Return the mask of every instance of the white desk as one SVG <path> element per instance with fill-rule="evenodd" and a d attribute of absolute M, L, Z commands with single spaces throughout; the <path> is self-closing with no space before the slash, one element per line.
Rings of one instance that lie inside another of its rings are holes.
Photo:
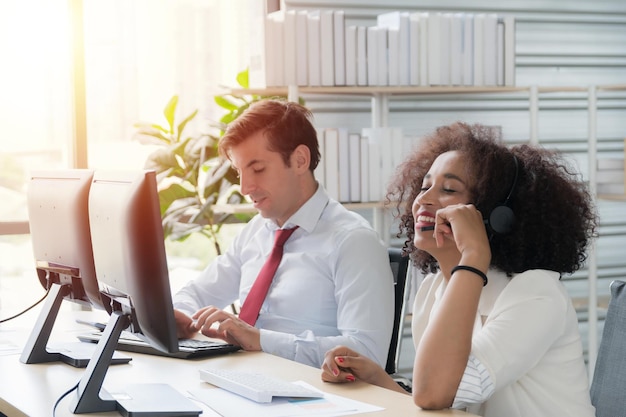
<path fill-rule="evenodd" d="M 199 360 L 181 360 L 141 354 L 126 353 L 134 359 L 129 364 L 110 366 L 103 387 L 111 393 L 121 389 L 129 383 L 166 383 L 185 395 L 191 390 L 216 388 L 200 380 L 198 370 L 204 366 L 245 370 L 270 374 L 288 380 L 302 380 L 324 391 L 381 407 L 385 410 L 366 414 L 373 417 L 384 416 L 471 416 L 458 410 L 428 411 L 420 410 L 414 405 L 410 396 L 359 382 L 344 384 L 329 384 L 321 381 L 319 369 L 260 352 L 238 352 L 222 356 Z M 19 353 L 0 355 L 0 411 L 8 416 L 51 417 L 53 405 L 61 395 L 75 385 L 80 379 L 84 370 L 72 367 L 63 363 L 24 364 L 19 361 Z M 102 318 L 101 312 L 60 311 L 51 340 L 73 340 L 76 334 L 88 330 L 83 326 L 74 323 L 74 318 Z M 30 332 L 29 325 L 35 321 L 38 311 L 28 313 L 23 317 L 0 325 L 0 342 L 12 341 L 22 347 Z M 72 394 L 61 401 L 56 410 L 57 416 L 74 416 L 68 408 Z M 219 416 L 206 406 L 199 404 L 204 410 L 202 417 Z M 86 414 L 100 416 L 120 416 L 117 412 Z"/>

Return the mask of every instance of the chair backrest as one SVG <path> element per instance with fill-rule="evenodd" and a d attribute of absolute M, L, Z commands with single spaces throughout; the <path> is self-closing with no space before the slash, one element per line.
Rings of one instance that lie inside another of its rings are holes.
<path fill-rule="evenodd" d="M 592 403 L 596 408 L 596 417 L 609 417 L 622 416 L 626 411 L 626 282 L 615 280 L 610 284 L 611 297 L 608 308 L 591 387 L 591 397 Z"/>
<path fill-rule="evenodd" d="M 387 361 L 385 369 L 388 374 L 393 374 L 397 372 L 399 351 L 401 346 L 402 330 L 404 325 L 405 307 L 405 298 L 409 261 L 409 257 L 403 256 L 400 248 L 394 248 L 390 247 L 388 250 L 390 264 L 394 278 L 394 282 L 395 304 L 393 330 Z"/>

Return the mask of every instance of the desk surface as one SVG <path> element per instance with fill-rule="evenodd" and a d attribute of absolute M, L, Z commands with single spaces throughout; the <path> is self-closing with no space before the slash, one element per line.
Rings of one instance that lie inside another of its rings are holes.
<path fill-rule="evenodd" d="M 414 405 L 410 396 L 359 382 L 347 384 L 329 384 L 321 381 L 319 369 L 304 365 L 262 352 L 241 352 L 212 358 L 197 360 L 184 360 L 123 352 L 134 358 L 129 364 L 110 366 L 104 382 L 104 389 L 110 392 L 118 391 L 130 383 L 167 383 L 188 397 L 188 390 L 215 389 L 212 385 L 202 382 L 199 377 L 199 370 L 204 366 L 233 369 L 265 373 L 288 380 L 302 380 L 323 391 L 383 407 L 382 411 L 367 413 L 368 416 L 469 416 L 470 414 L 455 410 L 431 411 L 420 410 Z M 75 385 L 85 371 L 62 363 L 24 364 L 19 361 L 19 353 L 0 353 L 0 411 L 9 416 L 49 417 L 52 413 L 53 405 L 61 395 Z M 60 311 L 51 339 L 52 343 L 63 341 L 75 341 L 76 334 L 86 331 L 86 327 L 75 323 L 74 318 L 92 319 L 96 318 L 102 320 L 101 312 Z M 21 348 L 27 339 L 38 312 L 30 312 L 22 318 L 0 325 L 0 344 L 13 343 Z M 56 416 L 72 416 L 68 408 L 70 401 L 68 396 L 61 401 L 56 410 Z M 202 417 L 219 416 L 203 404 L 198 404 L 204 411 Z M 101 416 L 120 416 L 117 412 L 87 414 Z"/>

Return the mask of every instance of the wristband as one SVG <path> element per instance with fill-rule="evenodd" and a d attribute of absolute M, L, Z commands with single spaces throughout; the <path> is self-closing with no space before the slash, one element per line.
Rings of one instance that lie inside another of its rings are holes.
<path fill-rule="evenodd" d="M 462 265 L 458 265 L 451 269 L 451 275 L 455 272 L 459 270 L 464 270 L 472 272 L 476 274 L 482 278 L 483 280 L 483 286 L 486 286 L 488 282 L 487 276 L 481 271 L 478 269 L 471 266 Z"/>

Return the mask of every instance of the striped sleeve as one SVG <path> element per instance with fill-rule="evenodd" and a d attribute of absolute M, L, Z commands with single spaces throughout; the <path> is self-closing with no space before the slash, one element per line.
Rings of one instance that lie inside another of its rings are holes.
<path fill-rule="evenodd" d="M 470 355 L 467 366 L 461 380 L 453 403 L 452 408 L 464 408 L 470 405 L 484 402 L 493 394 L 495 387 L 490 375 L 484 365 L 476 358 L 472 355 Z"/>

